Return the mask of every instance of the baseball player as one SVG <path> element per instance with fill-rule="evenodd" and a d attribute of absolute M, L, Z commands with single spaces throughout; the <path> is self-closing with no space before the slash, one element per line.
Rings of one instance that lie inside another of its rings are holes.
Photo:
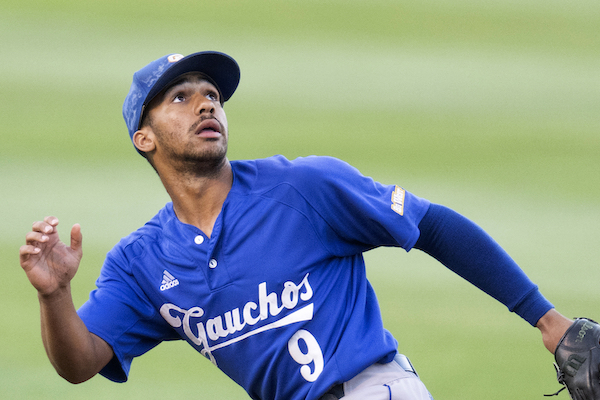
<path fill-rule="evenodd" d="M 399 353 L 397 340 L 384 328 L 375 294 L 366 277 L 363 252 L 379 246 L 400 247 L 407 251 L 415 248 L 425 252 L 508 307 L 541 332 L 544 344 L 552 352 L 573 322 L 559 314 L 509 256 L 477 225 L 451 210 L 418 197 L 399 186 L 379 184 L 342 161 L 328 157 L 309 157 L 290 160 L 280 156 L 257 160 L 231 161 L 226 157 L 229 134 L 224 105 L 237 88 L 240 77 L 239 65 L 229 56 L 216 52 L 201 52 L 184 57 L 175 53 L 155 60 L 134 74 L 132 86 L 124 102 L 123 113 L 133 145 L 156 171 L 172 201 L 143 226 L 119 242 L 107 255 L 94 291 L 84 305 L 76 311 L 70 293 L 70 282 L 77 270 L 82 254 L 81 226 L 73 225 L 69 247 L 59 240 L 55 216 L 34 223 L 20 251 L 20 263 L 39 295 L 44 346 L 56 371 L 70 382 L 83 382 L 98 373 L 115 382 L 126 382 L 132 361 L 164 340 L 184 340 L 246 390 L 250 398 L 267 400 L 396 399 L 424 400 L 432 398 L 407 358 Z"/>

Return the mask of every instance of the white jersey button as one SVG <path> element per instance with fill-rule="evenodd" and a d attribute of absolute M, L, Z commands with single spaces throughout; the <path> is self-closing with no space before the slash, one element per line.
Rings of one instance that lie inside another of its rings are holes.
<path fill-rule="evenodd" d="M 212 258 L 209 262 L 209 266 L 212 270 L 213 269 L 217 267 L 217 260 L 213 259 Z"/>
<path fill-rule="evenodd" d="M 194 238 L 194 242 L 199 245 L 203 243 L 204 241 L 204 237 L 201 235 L 199 235 Z"/>

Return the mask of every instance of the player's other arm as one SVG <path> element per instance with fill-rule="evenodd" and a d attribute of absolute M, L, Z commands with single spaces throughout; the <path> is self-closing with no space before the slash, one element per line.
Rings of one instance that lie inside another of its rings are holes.
<path fill-rule="evenodd" d="M 89 379 L 101 370 L 113 357 L 113 350 L 104 340 L 89 332 L 82 320 L 78 316 L 72 299 L 70 283 L 78 268 L 82 255 L 82 238 L 80 226 L 76 224 L 71 229 L 71 245 L 67 246 L 59 240 L 57 229 L 58 221 L 55 217 L 47 217 L 42 221 L 34 222 L 32 231 L 26 235 L 26 244 L 20 248 L 20 263 L 32 285 L 37 289 L 40 306 L 41 330 L 43 343 L 50 361 L 60 376 L 72 383 L 80 383 Z"/>
<path fill-rule="evenodd" d="M 573 322 L 556 311 L 551 303 L 544 298 L 536 286 L 504 250 L 492 238 L 473 222 L 448 208 L 432 203 L 419 225 L 421 233 L 415 247 L 428 253 L 457 274 L 501 302 L 541 331 L 545 347 L 553 354 L 559 341 L 567 329 Z"/>

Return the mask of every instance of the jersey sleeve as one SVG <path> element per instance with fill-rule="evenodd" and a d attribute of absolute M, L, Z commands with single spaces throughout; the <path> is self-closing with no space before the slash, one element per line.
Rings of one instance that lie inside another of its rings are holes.
<path fill-rule="evenodd" d="M 157 345 L 164 340 L 174 339 L 172 331 L 159 315 L 141 290 L 136 284 L 133 275 L 127 270 L 128 260 L 118 244 L 107 256 L 100 275 L 96 283 L 97 288 L 91 292 L 89 299 L 79 308 L 78 313 L 90 332 L 105 340 L 113 349 L 114 357 L 99 373 L 114 382 L 126 382 L 133 358 L 143 354 Z"/>
<path fill-rule="evenodd" d="M 435 258 L 454 272 L 505 305 L 511 311 L 517 314 L 534 326 L 541 317 L 554 306 L 540 293 L 538 288 L 499 244 L 477 225 L 468 219 L 452 210 L 440 205 L 432 204 L 419 226 L 422 235 L 414 246 Z"/>
<path fill-rule="evenodd" d="M 323 223 L 319 229 L 325 245 L 329 247 L 331 252 L 336 255 L 347 255 L 365 251 L 378 246 L 390 246 L 401 247 L 408 251 L 413 247 L 419 236 L 418 224 L 427 211 L 430 202 L 418 197 L 398 186 L 382 184 L 360 173 L 357 169 L 343 161 L 330 157 L 313 156 L 294 160 L 292 169 L 287 179 L 298 191 Z"/>

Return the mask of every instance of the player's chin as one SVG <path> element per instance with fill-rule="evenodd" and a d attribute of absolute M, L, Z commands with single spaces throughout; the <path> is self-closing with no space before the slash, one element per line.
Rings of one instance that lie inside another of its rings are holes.
<path fill-rule="evenodd" d="M 226 162 L 227 149 L 227 145 L 226 144 L 222 145 L 218 145 L 205 147 L 200 150 L 189 152 L 185 158 L 184 156 L 186 162 L 198 165 L 208 169 L 212 168 L 216 168 L 222 165 Z"/>

